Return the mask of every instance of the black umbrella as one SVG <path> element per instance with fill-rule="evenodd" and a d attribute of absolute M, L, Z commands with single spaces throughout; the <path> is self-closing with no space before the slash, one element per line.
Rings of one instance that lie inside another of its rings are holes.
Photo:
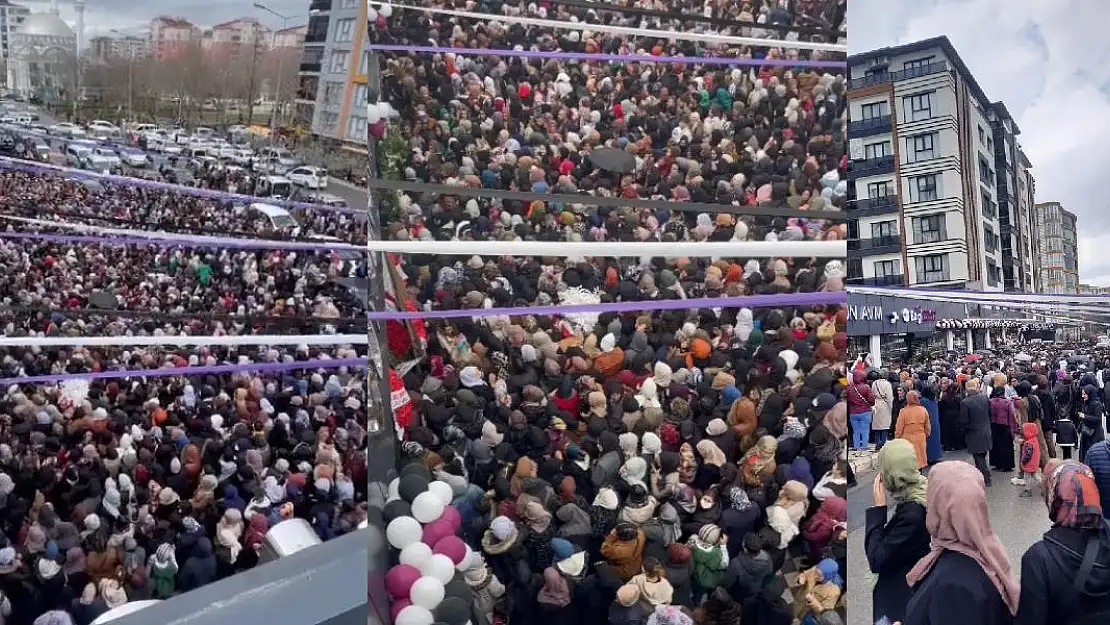
<path fill-rule="evenodd" d="M 635 159 L 633 155 L 625 150 L 613 148 L 600 148 L 590 153 L 589 158 L 592 164 L 596 167 L 605 171 L 613 173 L 631 173 L 635 168 Z"/>
<path fill-rule="evenodd" d="M 92 307 L 104 310 L 116 310 L 119 306 L 119 302 L 117 297 L 112 291 L 96 291 L 89 296 L 89 302 Z"/>

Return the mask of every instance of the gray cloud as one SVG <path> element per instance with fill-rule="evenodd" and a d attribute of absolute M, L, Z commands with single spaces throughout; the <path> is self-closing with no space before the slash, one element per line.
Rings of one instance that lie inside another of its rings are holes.
<path fill-rule="evenodd" d="M 1095 61 L 1110 54 L 1110 42 L 1100 30 L 1102 5 L 1084 0 L 1066 0 L 1049 4 L 1033 0 L 935 0 L 928 2 L 891 2 L 887 0 L 851 0 L 848 4 L 852 36 L 848 39 L 851 51 L 858 52 L 944 34 L 949 37 L 991 100 L 1003 100 L 1023 131 L 1019 140 L 1034 165 L 1038 201 L 1058 201 L 1079 216 L 1080 267 L 1082 280 L 1110 284 L 1110 256 L 1099 251 L 1110 247 L 1110 212 L 1100 205 L 1107 186 L 1106 166 L 1110 163 L 1105 147 L 1110 140 L 1110 67 Z"/>

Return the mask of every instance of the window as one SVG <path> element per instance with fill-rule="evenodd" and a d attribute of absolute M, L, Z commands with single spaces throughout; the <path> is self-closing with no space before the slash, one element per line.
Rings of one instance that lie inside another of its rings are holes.
<path fill-rule="evenodd" d="M 908 162 L 912 163 L 930 160 L 937 158 L 935 147 L 937 137 L 937 133 L 930 133 L 907 137 L 906 141 L 907 147 Z"/>
<path fill-rule="evenodd" d="M 880 159 L 892 155 L 891 142 L 889 141 L 884 141 L 865 145 L 865 159 L 870 160 Z"/>
<path fill-rule="evenodd" d="M 874 262 L 874 276 L 877 278 L 885 278 L 899 276 L 900 274 L 900 261 L 896 260 L 888 260 L 884 261 L 878 261 Z"/>
<path fill-rule="evenodd" d="M 869 183 L 867 189 L 867 195 L 868 199 L 882 198 L 894 195 L 894 187 L 892 181 L 884 181 L 878 182 Z"/>
<path fill-rule="evenodd" d="M 351 116 L 348 120 L 347 137 L 350 140 L 363 143 L 368 142 L 368 121 L 366 117 Z"/>
<path fill-rule="evenodd" d="M 949 269 L 948 254 L 939 254 L 935 255 L 921 256 L 915 258 L 917 284 L 925 283 L 946 281 L 950 279 L 949 274 Z"/>
<path fill-rule="evenodd" d="M 986 147 L 988 151 L 991 151 L 993 146 L 993 142 L 991 138 L 987 136 L 986 143 Z"/>
<path fill-rule="evenodd" d="M 982 212 L 985 218 L 993 220 L 997 218 L 997 206 L 990 196 L 987 192 L 982 192 Z"/>
<path fill-rule="evenodd" d="M 988 224 L 984 223 L 984 248 L 987 253 L 993 253 L 997 251 L 999 246 L 1000 240 L 999 236 L 994 231 L 992 227 Z"/>
<path fill-rule="evenodd" d="M 908 179 L 909 185 L 910 202 L 924 202 L 938 200 L 937 178 L 937 174 L 928 174 L 930 175 L 916 176 Z"/>
<path fill-rule="evenodd" d="M 903 97 L 904 116 L 905 120 L 910 122 L 924 120 L 932 117 L 932 103 L 933 91 L 924 93 L 913 95 Z"/>
<path fill-rule="evenodd" d="M 321 131 L 325 133 L 334 133 L 338 124 L 339 115 L 337 113 L 325 112 L 320 115 L 320 121 Z"/>
<path fill-rule="evenodd" d="M 334 40 L 337 43 L 347 43 L 353 40 L 356 18 L 348 18 L 336 21 Z"/>
<path fill-rule="evenodd" d="M 871 224 L 871 235 L 873 239 L 885 239 L 896 238 L 898 234 L 897 224 L 895 220 L 888 220 Z"/>
<path fill-rule="evenodd" d="M 903 71 L 925 68 L 933 63 L 935 57 L 931 56 L 903 62 Z"/>
<path fill-rule="evenodd" d="M 985 133 L 984 128 L 980 125 L 977 126 L 978 133 L 978 137 L 980 144 L 985 144 Z"/>
<path fill-rule="evenodd" d="M 331 53 L 329 60 L 329 73 L 344 73 L 348 72 L 350 52 L 342 50 L 336 50 Z"/>
<path fill-rule="evenodd" d="M 336 105 L 340 104 L 344 89 L 343 83 L 332 81 L 330 81 L 325 84 L 324 97 L 323 105 Z"/>
<path fill-rule="evenodd" d="M 1000 274 L 998 266 L 990 259 L 986 259 L 987 273 L 987 281 L 989 286 L 996 286 L 1000 280 Z"/>
<path fill-rule="evenodd" d="M 860 120 L 867 120 L 885 117 L 889 115 L 888 104 L 887 100 L 875 103 L 862 105 Z"/>
<path fill-rule="evenodd" d="M 946 217 L 942 214 L 915 218 L 913 219 L 914 243 L 923 244 L 939 242 L 947 239 L 946 228 Z"/>
<path fill-rule="evenodd" d="M 363 109 L 367 106 L 368 100 L 368 85 L 363 84 L 356 85 L 353 97 L 353 106 L 357 109 Z"/>
<path fill-rule="evenodd" d="M 370 50 L 364 50 L 361 56 L 360 60 L 359 73 L 365 75 L 369 73 L 370 62 L 371 56 Z"/>

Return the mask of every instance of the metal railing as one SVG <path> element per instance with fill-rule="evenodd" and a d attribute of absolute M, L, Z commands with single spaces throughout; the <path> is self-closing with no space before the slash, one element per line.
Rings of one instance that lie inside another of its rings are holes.
<path fill-rule="evenodd" d="M 848 134 L 849 138 L 857 138 L 879 134 L 891 131 L 892 121 L 890 114 L 878 117 L 854 121 L 850 121 L 848 125 Z"/>
<path fill-rule="evenodd" d="M 899 200 L 898 196 L 892 195 L 887 196 L 857 200 L 849 203 L 847 207 L 850 216 L 855 218 L 879 215 L 893 213 L 899 210 Z"/>
<path fill-rule="evenodd" d="M 849 253 L 856 252 L 861 253 L 865 252 L 872 255 L 877 254 L 901 252 L 902 235 L 889 235 L 877 237 L 856 239 L 849 239 L 847 242 L 847 248 Z"/>
<path fill-rule="evenodd" d="M 905 278 L 904 274 L 898 274 L 894 275 L 879 276 L 868 278 L 856 277 L 847 279 L 847 283 L 851 285 L 860 286 L 882 287 L 885 286 L 900 286 L 905 284 Z"/>
<path fill-rule="evenodd" d="M 881 72 L 849 80 L 849 89 L 855 89 L 888 82 L 896 82 L 949 71 L 948 62 L 937 62 L 896 72 Z"/>
<path fill-rule="evenodd" d="M 880 175 L 894 172 L 895 160 L 893 155 L 876 158 L 861 160 L 851 161 L 849 165 L 849 175 L 855 178 L 867 176 Z"/>

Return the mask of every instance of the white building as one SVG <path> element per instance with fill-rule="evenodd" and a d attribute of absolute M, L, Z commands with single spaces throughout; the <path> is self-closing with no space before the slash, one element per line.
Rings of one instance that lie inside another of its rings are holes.
<path fill-rule="evenodd" d="M 0 58 L 6 59 L 10 58 L 10 48 L 12 36 L 24 19 L 31 14 L 30 9 L 12 3 L 7 0 L 0 0 Z M 11 80 L 6 76 L 0 76 L 0 79 L 8 80 L 6 84 L 11 85 Z"/>
<path fill-rule="evenodd" d="M 1033 290 L 1031 255 L 1023 255 L 1029 238 L 1023 239 L 1017 180 L 1029 161 L 1019 160 L 1016 136 L 1021 133 L 1001 102 L 991 103 L 945 36 L 850 56 L 849 176 L 857 199 L 849 206 L 849 283 L 885 286 L 914 286 L 999 291 Z M 1031 199 L 1023 205 L 1028 212 Z"/>
<path fill-rule="evenodd" d="M 48 12 L 29 14 L 12 34 L 11 43 L 12 54 L 8 60 L 8 82 L 9 88 L 25 96 L 35 96 L 48 100 L 61 97 L 64 92 L 76 89 L 76 61 L 78 41 L 77 33 L 61 19 L 56 1 Z"/>

